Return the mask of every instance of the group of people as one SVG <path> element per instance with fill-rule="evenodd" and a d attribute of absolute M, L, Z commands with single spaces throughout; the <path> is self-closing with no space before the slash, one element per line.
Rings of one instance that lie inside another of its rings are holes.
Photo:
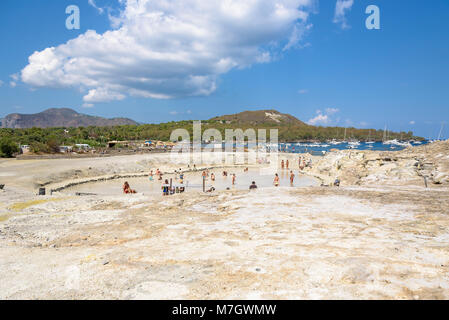
<path fill-rule="evenodd" d="M 168 179 L 165 180 L 161 187 L 164 196 L 178 192 L 185 192 L 184 181 L 184 174 L 181 168 L 174 171 L 174 179 L 179 185 L 175 187 L 170 185 Z M 156 177 L 158 181 L 163 181 L 163 173 L 158 169 L 155 172 L 152 169 L 149 174 L 149 181 L 154 181 Z M 300 156 L 298 162 L 298 166 L 300 170 L 305 170 L 303 169 L 311 165 L 311 160 L 303 156 Z M 210 179 L 211 183 L 215 182 L 216 178 L 215 174 L 207 169 L 203 170 L 201 175 L 204 180 Z M 235 173 L 229 174 L 227 170 L 222 171 L 222 177 L 227 178 L 230 174 L 232 186 L 235 186 L 237 182 L 237 177 Z M 123 186 L 123 192 L 126 194 L 133 194 L 137 191 L 131 188 L 128 182 L 125 182 Z M 290 159 L 281 159 L 281 170 L 290 170 Z M 280 179 L 279 174 L 276 173 L 272 184 L 276 187 L 280 187 Z M 290 185 L 294 187 L 295 174 L 291 169 L 289 172 L 289 177 Z M 253 181 L 249 188 L 251 190 L 257 189 L 257 184 Z M 188 170 L 198 171 L 195 164 L 192 169 L 189 164 Z M 212 187 L 206 191 L 211 192 L 215 191 L 215 187 L 211 186 Z M 243 169 L 244 174 L 249 172 L 249 168 L 247 167 Z M 339 186 L 339 181 L 336 181 L 335 185 Z"/>
<path fill-rule="evenodd" d="M 311 159 L 306 159 L 306 157 L 304 156 L 300 156 L 298 160 L 298 167 L 300 170 L 304 170 L 307 167 L 311 167 L 311 163 L 312 163 Z M 284 170 L 284 169 L 289 170 L 290 163 L 288 159 L 285 161 L 286 160 L 281 160 L 281 169 Z"/>
<path fill-rule="evenodd" d="M 298 165 L 300 170 L 304 170 L 307 167 L 311 167 L 312 163 L 312 160 L 310 159 L 306 159 L 306 157 L 302 156 L 300 156 L 298 161 Z"/>
<path fill-rule="evenodd" d="M 149 179 L 150 181 L 154 181 L 154 175 L 156 175 L 157 178 L 158 176 L 158 180 L 161 181 L 163 180 L 163 175 L 162 173 L 158 168 L 155 173 L 155 174 L 153 174 L 153 170 L 150 171 L 149 175 Z"/>

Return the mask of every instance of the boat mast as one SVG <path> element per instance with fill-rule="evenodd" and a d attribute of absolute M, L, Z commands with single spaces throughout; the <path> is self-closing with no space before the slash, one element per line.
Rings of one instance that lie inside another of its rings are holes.
<path fill-rule="evenodd" d="M 444 123 L 442 123 L 440 131 L 438 137 L 438 141 L 442 140 L 441 139 L 442 134 L 444 126 Z"/>

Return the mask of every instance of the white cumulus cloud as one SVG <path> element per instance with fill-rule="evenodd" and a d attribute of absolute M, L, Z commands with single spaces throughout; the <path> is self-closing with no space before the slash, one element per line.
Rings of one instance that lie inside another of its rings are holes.
<path fill-rule="evenodd" d="M 335 9 L 335 13 L 334 17 L 333 22 L 337 24 L 340 24 L 342 29 L 347 29 L 351 26 L 348 25 L 346 15 L 347 11 L 350 11 L 354 3 L 354 0 L 337 0 Z"/>
<path fill-rule="evenodd" d="M 127 96 L 162 99 L 191 96 L 208 95 L 216 90 L 218 77 L 232 69 L 245 68 L 253 64 L 270 62 L 278 52 L 296 46 L 310 26 L 307 21 L 316 0 L 141 0 L 118 0 L 122 6 L 119 14 L 110 18 L 113 29 L 102 34 L 91 30 L 65 43 L 33 53 L 29 58 L 29 64 L 21 71 L 21 80 L 34 87 L 49 87 L 74 88 L 84 93 L 84 101 L 89 104 L 123 99 Z M 95 2 L 91 0 L 90 5 L 96 6 Z"/>
<path fill-rule="evenodd" d="M 318 113 L 316 117 L 313 118 L 308 121 L 308 124 L 313 125 L 325 125 L 329 123 L 330 121 L 329 116 L 327 115 L 321 114 L 323 113 Z"/>
<path fill-rule="evenodd" d="M 316 116 L 308 121 L 307 123 L 310 125 L 328 125 L 334 122 L 338 122 L 339 120 L 338 119 L 334 121 L 331 116 L 341 111 L 337 108 L 326 108 L 324 112 L 321 110 L 317 110 L 316 112 Z"/>

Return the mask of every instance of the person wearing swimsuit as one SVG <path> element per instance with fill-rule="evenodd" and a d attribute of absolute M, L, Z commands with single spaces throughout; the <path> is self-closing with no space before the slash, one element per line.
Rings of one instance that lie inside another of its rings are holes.
<path fill-rule="evenodd" d="M 278 174 L 275 174 L 274 183 L 274 185 L 275 187 L 279 187 L 279 182 L 280 180 Z"/>

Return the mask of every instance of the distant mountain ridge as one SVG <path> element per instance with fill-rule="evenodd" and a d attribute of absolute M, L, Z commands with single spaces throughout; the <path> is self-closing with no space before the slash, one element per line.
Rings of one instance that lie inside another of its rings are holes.
<path fill-rule="evenodd" d="M 16 113 L 7 115 L 6 117 L 0 120 L 0 128 L 11 128 L 16 129 L 38 127 L 42 128 L 61 127 L 79 127 L 96 126 L 101 127 L 127 125 L 139 125 L 136 121 L 126 118 L 114 118 L 110 119 L 82 114 L 68 108 L 51 108 L 39 113 L 33 114 L 20 114 Z"/>
<path fill-rule="evenodd" d="M 250 124 L 257 125 L 269 123 L 279 125 L 289 125 L 306 126 L 306 124 L 295 117 L 291 115 L 281 113 L 275 110 L 269 109 L 271 110 L 246 111 L 239 113 L 230 115 L 226 115 L 215 117 L 210 120 L 214 121 L 218 121 L 229 122 L 240 124 Z"/>

